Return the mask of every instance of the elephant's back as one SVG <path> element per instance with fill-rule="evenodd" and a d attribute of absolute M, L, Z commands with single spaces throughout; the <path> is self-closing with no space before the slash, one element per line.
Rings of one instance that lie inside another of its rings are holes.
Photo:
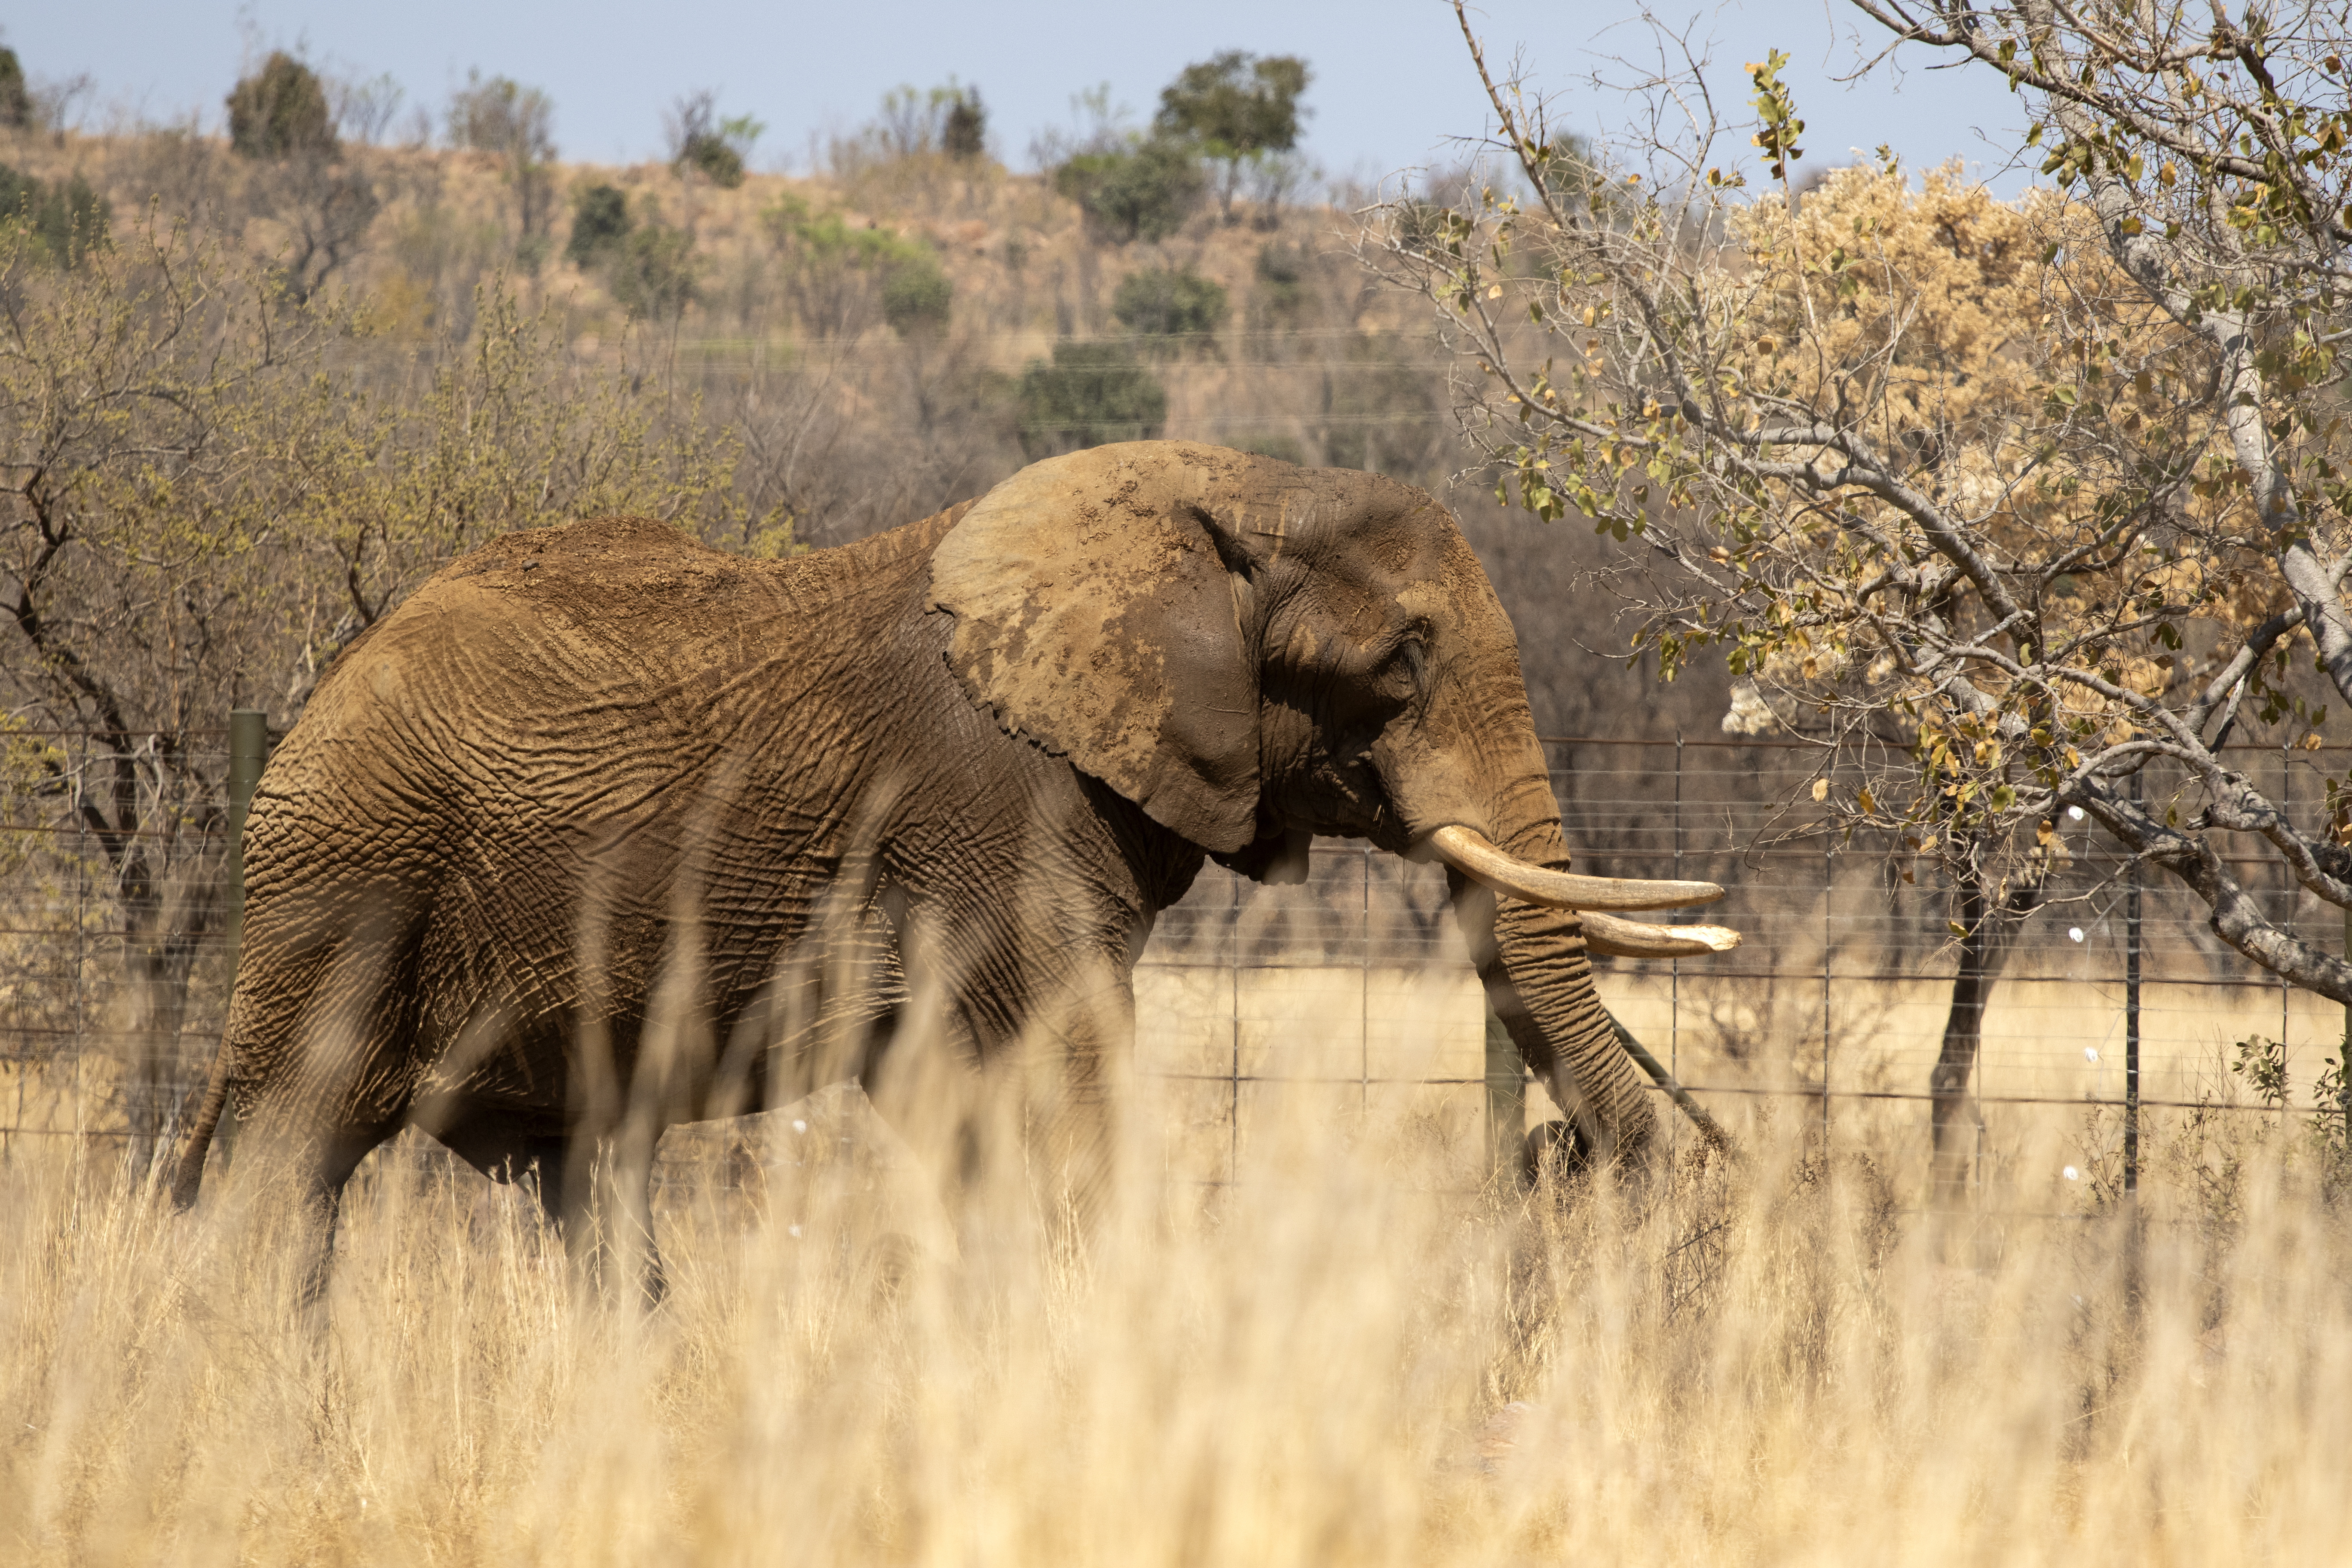
<path fill-rule="evenodd" d="M 554 780 L 531 773 L 562 763 L 575 746 L 607 761 L 647 740 L 646 726 L 663 709 L 696 703 L 697 688 L 726 684 L 728 660 L 773 639 L 774 595 L 757 569 L 652 520 L 608 517 L 507 535 L 451 563 L 343 651 L 319 686 L 272 772 L 320 773 L 312 784 L 395 784 L 415 766 L 430 767 L 438 784 L 481 771 L 510 788 L 541 792 Z"/>
<path fill-rule="evenodd" d="M 458 558 L 428 581 L 396 614 L 441 615 L 463 605 L 468 612 L 585 631 L 622 646 L 639 647 L 649 635 L 662 645 L 688 644 L 728 632 L 746 618 L 764 618 L 776 609 L 775 585 L 767 564 L 719 552 L 655 519 L 607 516 L 510 533 Z"/>
<path fill-rule="evenodd" d="M 269 765 L 256 798 L 247 865 L 257 885 L 318 876 L 322 863 L 446 899 L 454 886 L 495 901 L 571 899 L 588 872 L 644 891 L 662 886 L 692 833 L 747 814 L 777 773 L 856 771 L 859 748 L 886 727 L 844 706 L 887 700 L 896 679 L 883 632 L 920 591 L 930 546 L 961 509 L 856 545 L 772 563 L 730 556 L 655 520 L 606 517 L 505 535 L 451 563 L 341 653 Z M 824 781 L 796 780 L 803 794 L 824 795 Z"/>

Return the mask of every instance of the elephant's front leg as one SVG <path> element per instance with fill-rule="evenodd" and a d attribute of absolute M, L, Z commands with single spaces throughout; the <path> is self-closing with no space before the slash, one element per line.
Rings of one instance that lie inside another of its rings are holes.
<path fill-rule="evenodd" d="M 608 1300 L 626 1301 L 633 1293 L 647 1306 L 658 1305 L 667 1294 L 666 1278 L 654 1236 L 650 1193 L 655 1150 L 661 1129 L 625 1125 L 608 1139 L 574 1136 L 558 1163 L 568 1196 L 577 1194 L 576 1201 L 566 1203 L 559 1225 L 577 1279 Z"/>
<path fill-rule="evenodd" d="M 1129 952 L 1102 932 L 1113 922 L 1079 919 L 1004 920 L 1004 910 L 976 908 L 944 916 L 919 910 L 900 923 L 908 995 L 893 1042 L 864 1076 L 867 1092 L 887 1120 L 941 1174 L 951 1210 L 1014 1195 L 1039 1205 L 1058 1230 L 1098 1228 L 1114 1197 L 1135 1020 Z"/>
<path fill-rule="evenodd" d="M 667 1289 L 654 1237 L 650 1191 L 656 1147 L 669 1120 L 667 1099 L 639 1050 L 616 1050 L 610 1026 L 596 1022 L 583 1029 L 572 1054 L 569 1128 L 552 1173 L 541 1164 L 542 1189 L 560 1193 L 557 1218 L 579 1284 L 614 1300 L 626 1300 L 633 1289 L 648 1305 L 659 1303 Z M 633 1071 L 623 1071 L 621 1062 L 632 1060 Z"/>
<path fill-rule="evenodd" d="M 1062 989 L 1031 1023 L 1014 1065 L 1024 1080 L 1026 1152 L 1041 1199 L 1055 1230 L 1081 1236 L 1098 1234 L 1117 1205 L 1120 1152 L 1132 1142 L 1121 1136 L 1121 1124 L 1130 1110 L 1135 1012 L 1129 971 L 1121 963 L 1082 977 L 1064 977 Z"/>

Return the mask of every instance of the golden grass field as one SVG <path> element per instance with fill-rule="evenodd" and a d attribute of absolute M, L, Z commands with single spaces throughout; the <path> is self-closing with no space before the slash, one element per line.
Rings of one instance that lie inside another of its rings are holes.
<path fill-rule="evenodd" d="M 20 1138 L 0 1179 L 0 1557 L 11 1563 L 1497 1563 L 1501 1562 L 1975 1563 L 2320 1563 L 2342 1554 L 2345 1458 L 2352 1449 L 2352 1232 L 2318 1194 L 2308 1140 L 2271 1117 L 2156 1118 L 2137 1221 L 2088 1183 L 2008 1182 L 1972 1216 L 1923 1215 L 1919 1106 L 1843 1108 L 1826 1154 L 1807 1108 L 1727 1104 L 1742 1158 L 1656 1174 L 1526 1201 L 1456 1181 L 1476 1128 L 1407 1100 L 1255 1119 L 1243 1185 L 1206 1184 L 1175 1172 L 1178 1138 L 1137 1135 L 1140 1171 L 1083 1251 L 1059 1247 L 1021 1183 L 974 1194 L 953 1225 L 851 1090 L 740 1123 L 732 1157 L 670 1163 L 658 1212 L 672 1289 L 650 1314 L 583 1293 L 525 1202 L 407 1142 L 363 1170 L 346 1209 L 323 1338 L 305 1323 L 281 1208 L 219 1173 L 194 1214 L 177 1217 L 94 1143 Z M 2056 1113 L 2002 1121 L 2036 1169 L 2105 1131 Z M 1145 1080 L 1136 1124 L 1183 1129 L 1184 1110 Z"/>

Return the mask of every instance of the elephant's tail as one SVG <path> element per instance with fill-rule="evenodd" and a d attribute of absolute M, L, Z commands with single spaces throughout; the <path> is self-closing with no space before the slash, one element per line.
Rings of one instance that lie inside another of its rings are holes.
<path fill-rule="evenodd" d="M 174 1208 L 184 1210 L 194 1205 L 200 1190 L 208 1150 L 227 1100 L 232 1073 L 233 1047 L 226 1032 L 214 1063 L 203 1100 L 177 1151 L 171 1196 Z"/>

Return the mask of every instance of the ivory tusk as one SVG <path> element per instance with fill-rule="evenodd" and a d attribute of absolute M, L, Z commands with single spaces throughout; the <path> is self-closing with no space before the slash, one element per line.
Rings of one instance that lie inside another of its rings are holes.
<path fill-rule="evenodd" d="M 1521 862 L 1471 828 L 1451 824 L 1433 832 L 1427 842 L 1439 858 L 1468 878 L 1495 891 L 1536 904 L 1582 910 L 1641 910 L 1676 908 L 1713 901 L 1723 897 L 1724 889 L 1710 882 L 1608 879 L 1553 870 Z"/>
<path fill-rule="evenodd" d="M 1671 927 L 1622 920 L 1599 912 L 1579 911 L 1588 946 L 1596 952 L 1623 958 L 1673 958 L 1703 956 L 1731 950 L 1741 942 L 1740 933 L 1726 927 L 1701 925 Z"/>

